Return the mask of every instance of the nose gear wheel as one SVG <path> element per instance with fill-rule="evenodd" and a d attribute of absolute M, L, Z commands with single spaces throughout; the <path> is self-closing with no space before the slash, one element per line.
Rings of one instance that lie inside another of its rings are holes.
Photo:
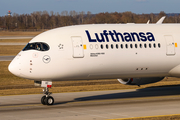
<path fill-rule="evenodd" d="M 49 95 L 53 93 L 50 93 L 48 88 L 46 88 L 48 87 L 44 88 L 43 93 L 45 94 L 41 99 L 41 103 L 44 105 L 53 105 L 54 103 L 54 98 L 51 96 Z"/>

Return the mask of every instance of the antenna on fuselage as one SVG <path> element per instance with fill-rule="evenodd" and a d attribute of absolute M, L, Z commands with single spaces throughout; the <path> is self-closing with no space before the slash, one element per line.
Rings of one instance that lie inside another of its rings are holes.
<path fill-rule="evenodd" d="M 164 16 L 162 17 L 161 18 L 159 21 L 158 20 L 156 24 L 162 24 L 166 16 Z"/>

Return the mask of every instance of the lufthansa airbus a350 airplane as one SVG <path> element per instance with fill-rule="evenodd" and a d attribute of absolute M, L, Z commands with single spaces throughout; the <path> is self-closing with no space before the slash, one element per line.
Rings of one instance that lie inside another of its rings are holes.
<path fill-rule="evenodd" d="M 10 72 L 17 76 L 33 80 L 37 84 L 44 88 L 44 95 L 41 99 L 41 103 L 45 105 L 51 105 L 54 103 L 54 99 L 50 95 L 49 89 L 52 85 L 52 81 L 76 80 L 107 79 L 111 78 L 116 79 L 121 83 L 127 85 L 142 85 L 160 81 L 165 77 L 180 77 L 180 24 L 162 24 L 165 17 L 163 17 L 155 24 L 135 24 L 131 23 L 125 24 L 102 24 L 80 25 L 58 28 L 47 31 L 33 38 L 26 46 L 12 61 L 8 67 Z"/>

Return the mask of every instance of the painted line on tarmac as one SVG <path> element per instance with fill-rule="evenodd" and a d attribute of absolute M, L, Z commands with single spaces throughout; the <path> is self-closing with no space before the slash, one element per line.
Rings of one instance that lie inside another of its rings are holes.
<path fill-rule="evenodd" d="M 168 115 L 164 115 L 152 116 L 138 117 L 134 117 L 126 118 L 122 118 L 110 119 L 106 119 L 109 120 L 129 120 L 136 119 L 140 119 L 153 118 L 166 117 L 175 116 L 180 115 L 180 114 L 172 114 Z"/>

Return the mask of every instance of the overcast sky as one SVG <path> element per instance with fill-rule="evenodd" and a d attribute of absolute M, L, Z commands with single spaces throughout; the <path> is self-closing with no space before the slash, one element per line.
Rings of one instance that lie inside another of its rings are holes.
<path fill-rule="evenodd" d="M 85 12 L 89 11 L 94 14 L 96 13 L 105 12 L 120 12 L 131 11 L 131 12 L 140 14 L 145 13 L 160 13 L 158 12 L 163 11 L 166 13 L 180 13 L 180 0 L 0 0 L 0 16 L 3 16 L 7 14 L 8 10 L 11 10 L 12 13 L 25 14 L 29 14 L 35 11 L 43 11 L 45 10 L 49 12 L 51 11 L 60 13 L 63 11 L 70 11 L 74 10 L 77 12 L 85 11 Z"/>

